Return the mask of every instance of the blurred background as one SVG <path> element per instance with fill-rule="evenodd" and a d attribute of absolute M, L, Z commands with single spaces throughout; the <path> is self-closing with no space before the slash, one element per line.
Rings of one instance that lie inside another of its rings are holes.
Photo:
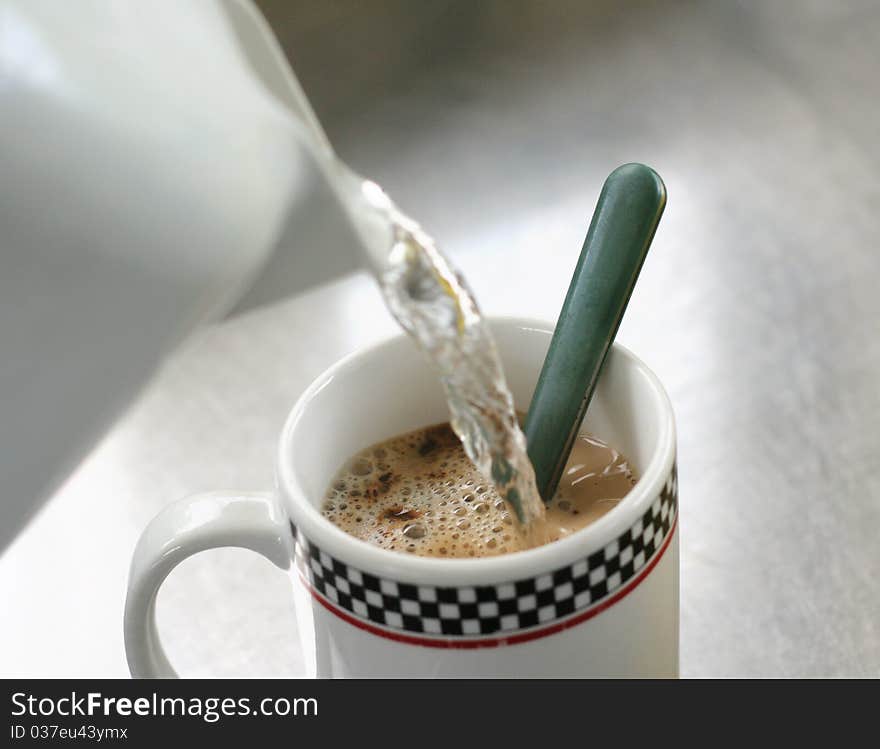
<path fill-rule="evenodd" d="M 340 156 L 380 184 L 427 229 L 466 274 L 486 313 L 530 315 L 554 322 L 605 176 L 622 162 L 643 161 L 656 169 L 668 185 L 669 203 L 618 337 L 656 370 L 671 395 L 678 420 L 681 506 L 681 667 L 683 676 L 880 676 L 880 542 L 880 295 L 880 154 L 877 125 L 880 120 L 880 5 L 870 0 L 660 1 L 259 0 Z M 396 331 L 374 286 L 345 247 L 332 257 L 310 257 L 284 282 L 295 292 L 289 299 L 202 330 L 168 360 L 143 397 L 0 559 L 0 662 L 4 676 L 126 676 L 121 625 L 127 567 L 138 535 L 159 508 L 185 494 L 215 488 L 270 488 L 276 439 L 288 409 L 311 380 L 338 357 Z M 189 560 L 172 575 L 159 598 L 160 629 L 180 673 L 195 676 L 295 675 L 302 670 L 287 579 L 255 554 L 225 549 Z"/>

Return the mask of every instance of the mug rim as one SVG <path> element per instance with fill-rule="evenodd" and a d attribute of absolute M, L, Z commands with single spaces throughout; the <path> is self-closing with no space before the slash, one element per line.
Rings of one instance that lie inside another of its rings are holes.
<path fill-rule="evenodd" d="M 650 506 L 662 490 L 674 464 L 676 452 L 675 425 L 671 402 L 659 379 L 647 365 L 627 348 L 618 343 L 613 344 L 615 355 L 621 356 L 643 376 L 659 415 L 658 436 L 647 465 L 635 485 L 614 509 L 584 528 L 560 540 L 534 548 L 491 557 L 470 559 L 415 556 L 380 548 L 348 534 L 328 520 L 308 499 L 308 494 L 299 483 L 290 455 L 296 427 L 315 395 L 331 382 L 335 375 L 353 366 L 362 358 L 379 356 L 384 349 L 399 345 L 405 334 L 401 332 L 386 339 L 363 347 L 341 358 L 316 377 L 300 396 L 286 419 L 278 444 L 276 482 L 285 509 L 300 534 L 332 556 L 364 571 L 397 580 L 439 586 L 480 585 L 538 575 L 602 548 L 630 527 Z M 501 326 L 553 335 L 554 324 L 543 319 L 514 316 L 488 316 L 485 322 L 493 329 Z M 424 355 L 413 345 L 413 355 Z"/>

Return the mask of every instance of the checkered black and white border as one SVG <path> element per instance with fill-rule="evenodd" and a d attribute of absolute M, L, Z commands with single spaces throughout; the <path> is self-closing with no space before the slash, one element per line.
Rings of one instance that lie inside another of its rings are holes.
<path fill-rule="evenodd" d="M 647 511 L 625 532 L 602 549 L 563 568 L 535 577 L 489 586 L 444 587 L 424 586 L 383 579 L 356 569 L 332 557 L 296 532 L 296 564 L 301 575 L 318 595 L 364 622 L 394 631 L 429 636 L 476 638 L 491 636 L 507 636 L 532 628 L 549 625 L 593 608 L 620 589 L 658 554 L 672 529 L 677 510 L 677 473 L 674 465 L 663 489 Z"/>

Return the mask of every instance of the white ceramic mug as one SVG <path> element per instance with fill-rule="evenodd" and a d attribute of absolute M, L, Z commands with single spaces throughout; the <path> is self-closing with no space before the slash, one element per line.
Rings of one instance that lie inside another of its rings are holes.
<path fill-rule="evenodd" d="M 300 398 L 287 420 L 279 445 L 276 492 L 263 494 L 225 492 L 198 495 L 169 505 L 153 520 L 138 543 L 132 564 L 125 614 L 125 643 L 131 673 L 136 677 L 175 676 L 156 636 L 154 605 L 161 582 L 181 560 L 209 548 L 236 546 L 255 550 L 292 575 L 304 653 L 312 675 L 323 677 L 677 677 L 678 671 L 679 610 L 678 514 L 674 422 L 670 402 L 655 374 L 619 344 L 610 352 L 583 426 L 626 454 L 640 477 L 635 487 L 612 511 L 576 534 L 540 548 L 496 557 L 470 560 L 417 557 L 378 548 L 348 535 L 321 516 L 320 505 L 333 474 L 347 458 L 364 447 L 399 434 L 449 419 L 442 391 L 424 356 L 403 335 L 345 358 L 321 375 Z M 490 321 L 517 407 L 525 411 L 549 344 L 552 326 L 533 320 L 497 319 Z"/>

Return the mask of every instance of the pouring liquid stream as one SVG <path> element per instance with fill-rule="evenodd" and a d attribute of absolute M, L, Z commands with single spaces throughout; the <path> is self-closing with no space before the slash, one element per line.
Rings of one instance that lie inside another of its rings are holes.
<path fill-rule="evenodd" d="M 466 282 L 417 223 L 401 212 L 378 186 L 349 173 L 344 178 L 349 185 L 347 206 L 370 254 L 370 264 L 391 314 L 424 352 L 436 369 L 445 393 L 451 417 L 450 422 L 470 459 L 510 505 L 530 546 L 543 544 L 545 508 L 536 486 L 534 472 L 526 451 L 526 443 L 504 375 L 495 343 Z"/>
<path fill-rule="evenodd" d="M 448 402 L 451 424 L 471 461 L 510 505 L 528 544 L 538 546 L 548 541 L 545 506 L 538 492 L 533 469 L 493 338 L 466 283 L 418 224 L 401 212 L 378 185 L 357 175 L 336 155 L 301 86 L 292 74 L 284 72 L 292 99 L 308 134 L 312 149 L 361 241 L 361 250 L 380 287 L 389 311 L 429 358 L 438 373 Z"/>

